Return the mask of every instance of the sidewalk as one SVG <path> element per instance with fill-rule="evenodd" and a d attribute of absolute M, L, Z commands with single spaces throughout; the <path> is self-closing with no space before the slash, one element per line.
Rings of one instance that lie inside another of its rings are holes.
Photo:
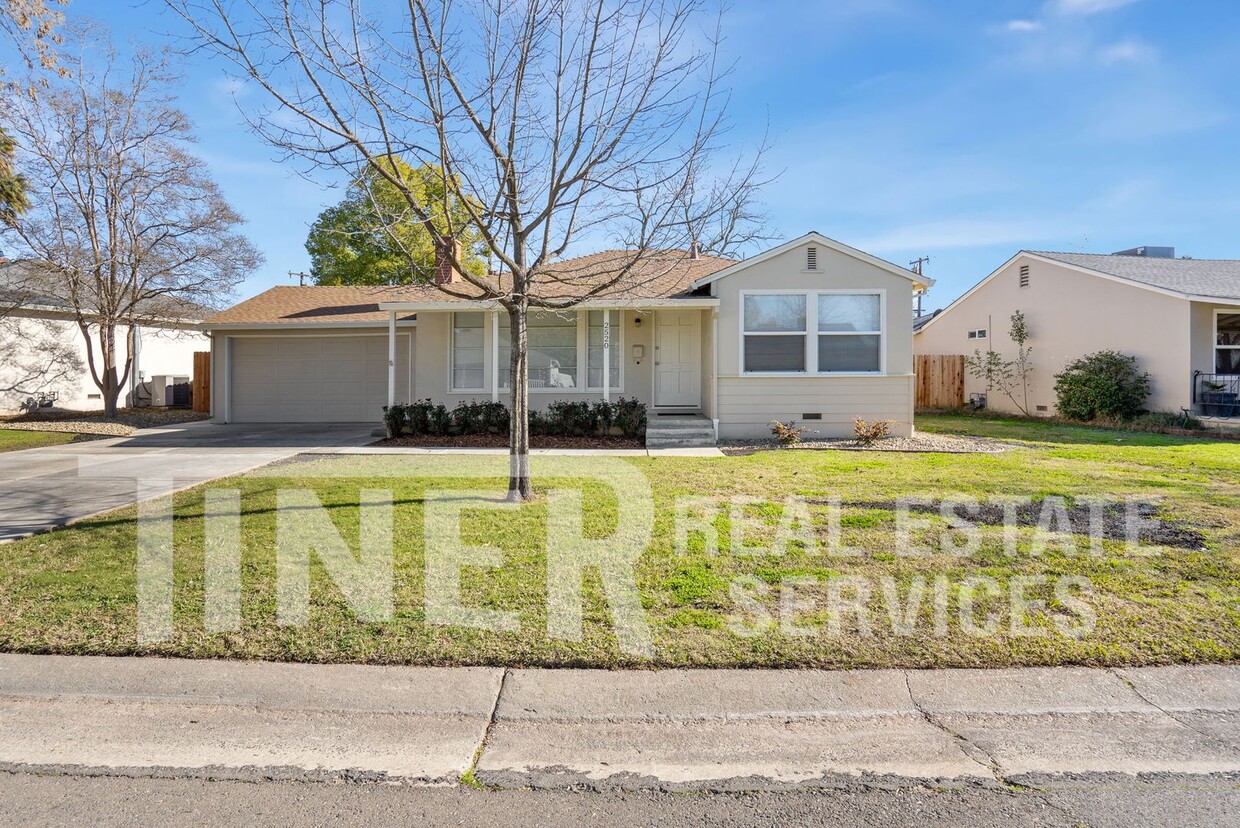
<path fill-rule="evenodd" d="M 917 671 L 609 671 L 373 667 L 82 657 L 0 655 L 0 766 L 101 768 L 156 776 L 382 780 L 416 783 L 455 782 L 468 770 L 481 783 L 496 786 L 750 789 L 829 784 L 840 776 L 993 783 L 1049 773 L 1215 773 L 1240 771 L 1240 666 L 1099 670 L 1083 668 Z"/>

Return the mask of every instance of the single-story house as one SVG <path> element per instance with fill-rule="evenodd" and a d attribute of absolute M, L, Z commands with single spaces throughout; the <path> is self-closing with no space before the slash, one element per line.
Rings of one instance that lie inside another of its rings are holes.
<path fill-rule="evenodd" d="M 1137 357 L 1139 369 L 1151 373 L 1150 411 L 1217 413 L 1214 393 L 1234 396 L 1240 389 L 1240 261 L 1177 258 L 1171 247 L 1140 247 L 1107 255 L 1022 250 L 946 308 L 921 323 L 913 339 L 916 354 L 971 354 L 992 349 L 1011 360 L 1018 350 L 1008 336 L 1010 316 L 1018 309 L 1025 315 L 1030 334 L 1033 370 L 1029 393 L 1030 413 L 1051 415 L 1056 411 L 1055 376 L 1069 362 L 1090 353 L 1110 349 Z M 1016 412 L 1013 402 L 993 389 L 986 397 L 987 407 Z M 966 376 L 966 397 L 987 392 L 983 381 Z"/>
<path fill-rule="evenodd" d="M 853 417 L 892 420 L 894 434 L 912 434 L 913 400 L 911 309 L 915 292 L 927 290 L 932 280 L 813 232 L 741 262 L 675 250 L 644 261 L 624 286 L 589 298 L 569 310 L 532 312 L 529 331 L 531 407 L 539 410 L 551 400 L 637 398 L 650 406 L 653 421 L 662 413 L 697 415 L 712 425 L 715 438 L 769 436 L 770 420 L 796 421 L 827 436 L 851 433 Z M 451 297 L 432 285 L 391 287 L 279 286 L 205 320 L 213 342 L 213 418 L 219 422 L 380 421 L 384 404 L 428 398 L 452 407 L 463 401 L 505 400 L 509 390 L 508 314 L 494 300 Z M 626 251 L 608 251 L 556 263 L 554 275 L 559 296 L 583 295 L 632 258 Z M 469 293 L 472 287 L 455 276 L 454 290 Z"/>
<path fill-rule="evenodd" d="M 17 411 L 30 399 L 54 400 L 54 407 L 82 411 L 103 409 L 102 393 L 93 381 L 87 359 L 86 344 L 69 303 L 56 296 L 54 288 L 40 286 L 45 276 L 27 260 L 0 261 L 0 413 Z M 123 366 L 132 348 L 134 360 L 121 405 L 148 404 L 155 393 L 151 378 L 158 376 L 192 377 L 194 352 L 209 351 L 210 338 L 198 328 L 201 321 L 211 310 L 191 302 L 163 298 L 150 304 L 145 320 L 135 328 L 131 340 L 126 329 L 118 330 L 118 365 Z M 90 327 L 95 356 L 99 360 L 99 334 L 97 328 Z M 49 366 L 49 352 L 65 358 Z"/>

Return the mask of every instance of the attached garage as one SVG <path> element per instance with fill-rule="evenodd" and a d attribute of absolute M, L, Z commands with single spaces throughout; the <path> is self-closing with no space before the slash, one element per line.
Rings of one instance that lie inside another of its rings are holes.
<path fill-rule="evenodd" d="M 242 423 L 379 422 L 387 402 L 388 344 L 386 333 L 327 336 L 288 334 L 228 337 L 230 422 Z M 397 400 L 410 400 L 413 337 L 409 330 L 398 333 L 396 366 Z"/>

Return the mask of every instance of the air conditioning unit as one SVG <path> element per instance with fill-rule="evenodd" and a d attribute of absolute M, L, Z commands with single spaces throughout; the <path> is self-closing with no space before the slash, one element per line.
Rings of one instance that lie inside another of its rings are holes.
<path fill-rule="evenodd" d="M 178 390 L 178 386 L 188 387 L 190 380 L 189 376 L 175 375 L 154 375 L 151 380 L 151 405 L 155 407 L 167 407 L 175 405 L 187 405 L 189 401 L 177 399 L 181 396 L 187 396 L 187 393 Z"/>

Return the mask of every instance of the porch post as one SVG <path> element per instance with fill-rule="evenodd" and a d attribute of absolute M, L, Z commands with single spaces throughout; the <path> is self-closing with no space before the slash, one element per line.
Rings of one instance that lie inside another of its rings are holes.
<path fill-rule="evenodd" d="M 603 349 L 602 379 L 603 391 L 603 400 L 609 403 L 610 395 L 610 309 L 603 309 L 603 316 L 602 343 Z"/>
<path fill-rule="evenodd" d="M 492 367 L 491 380 L 491 390 L 492 402 L 499 402 L 499 382 L 498 378 L 500 367 L 498 362 L 499 348 L 499 311 L 492 311 L 490 315 L 492 332 L 491 339 L 491 363 Z"/>
<path fill-rule="evenodd" d="M 395 405 L 396 357 L 396 311 L 389 311 L 388 330 L 388 387 L 387 402 L 389 409 Z"/>

